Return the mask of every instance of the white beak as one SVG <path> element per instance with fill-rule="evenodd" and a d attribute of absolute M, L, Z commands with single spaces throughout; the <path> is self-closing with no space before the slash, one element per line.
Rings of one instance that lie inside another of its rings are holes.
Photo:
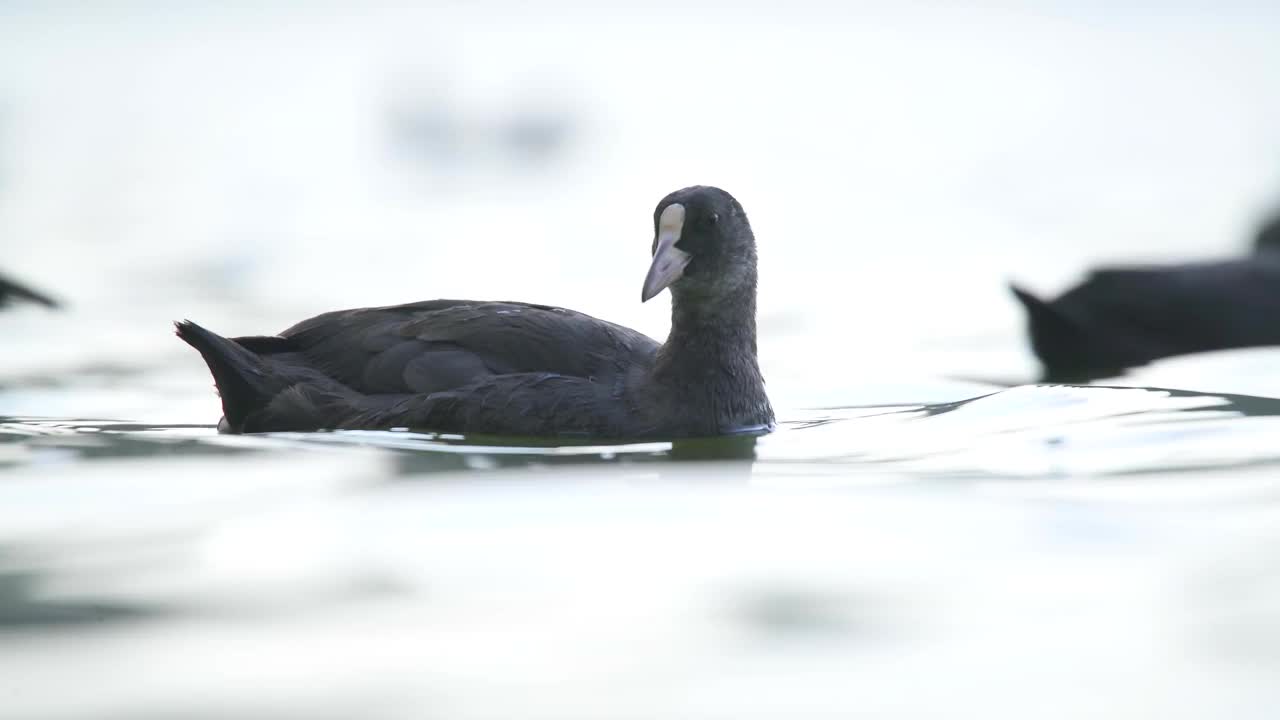
<path fill-rule="evenodd" d="M 642 291 L 642 302 L 648 301 L 681 277 L 684 269 L 692 258 L 689 254 L 677 248 L 676 244 L 681 238 L 686 210 L 682 204 L 674 203 L 665 208 L 660 216 L 652 263 L 645 279 Z"/>

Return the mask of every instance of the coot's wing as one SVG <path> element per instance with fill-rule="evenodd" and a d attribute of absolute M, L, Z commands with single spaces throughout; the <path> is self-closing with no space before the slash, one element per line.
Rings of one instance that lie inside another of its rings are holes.
<path fill-rule="evenodd" d="M 399 396 L 393 403 L 370 402 L 366 408 L 345 418 L 339 426 L 347 428 L 381 428 L 404 427 L 429 429 L 435 431 L 537 437 L 646 437 L 654 432 L 637 425 L 637 413 L 623 389 L 625 375 L 610 379 L 574 377 L 552 373 L 519 373 L 487 377 L 481 381 L 435 394 Z"/>
<path fill-rule="evenodd" d="M 1280 344 L 1280 264 L 1246 260 L 1162 268 L 1109 269 L 1094 272 L 1085 282 L 1062 296 L 1054 304 L 1081 323 L 1092 327 L 1100 333 L 1128 338 L 1131 342 L 1148 345 L 1159 356 L 1237 347 Z"/>
<path fill-rule="evenodd" d="M 638 332 L 576 312 L 560 308 L 512 302 L 480 302 L 438 300 L 403 305 L 332 312 L 307 320 L 281 333 L 284 341 L 275 345 L 271 339 L 246 338 L 239 340 L 256 352 L 268 351 L 276 362 L 307 365 L 363 394 L 432 393 L 459 388 L 494 376 L 527 373 L 548 373 L 570 377 L 611 379 L 626 368 L 649 361 L 659 344 Z"/>

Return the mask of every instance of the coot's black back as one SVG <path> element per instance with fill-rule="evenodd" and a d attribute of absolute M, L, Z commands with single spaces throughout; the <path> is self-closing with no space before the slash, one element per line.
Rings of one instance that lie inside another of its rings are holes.
<path fill-rule="evenodd" d="M 1117 374 L 1161 358 L 1199 352 L 1280 344 L 1280 254 L 1270 243 L 1280 241 L 1280 225 L 1270 224 L 1260 232 L 1253 255 L 1234 260 L 1179 265 L 1104 269 L 1092 272 L 1086 280 L 1050 302 L 1014 286 L 1013 292 L 1027 310 L 1029 336 L 1048 381 L 1084 381 Z"/>

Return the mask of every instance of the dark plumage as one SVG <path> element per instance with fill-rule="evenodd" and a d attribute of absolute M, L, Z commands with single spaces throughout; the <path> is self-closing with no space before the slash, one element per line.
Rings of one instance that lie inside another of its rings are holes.
<path fill-rule="evenodd" d="M 1260 254 L 1266 252 L 1280 252 L 1280 213 L 1277 213 L 1264 223 L 1257 233 L 1254 244 L 1254 252 Z"/>
<path fill-rule="evenodd" d="M 1280 344 L 1280 218 L 1265 225 L 1256 237 L 1253 255 L 1235 260 L 1180 265 L 1100 269 L 1091 273 L 1084 281 L 1052 301 L 1042 300 L 1014 284 L 1010 289 L 1027 310 L 1031 345 L 1044 366 L 1044 379 L 1053 382 L 1083 381 L 1110 376 L 1164 357 L 1214 350 Z"/>
<path fill-rule="evenodd" d="M 525 303 L 436 300 L 403 305 L 331 312 L 306 320 L 275 336 L 224 338 L 188 321 L 177 324 L 178 336 L 202 353 L 221 395 L 224 414 L 220 429 L 230 432 L 409 427 L 445 432 L 625 439 L 711 436 L 771 428 L 773 416 L 756 359 L 756 254 L 754 237 L 741 205 L 722 189 L 693 186 L 667 195 L 655 209 L 653 259 L 642 295 L 645 301 L 668 286 L 672 294 L 672 328 L 663 345 L 632 330 L 566 309 Z"/>
<path fill-rule="evenodd" d="M 58 303 L 50 297 L 22 285 L 10 279 L 0 276 L 0 307 L 16 301 L 27 301 L 44 305 L 51 308 L 58 308 Z"/>

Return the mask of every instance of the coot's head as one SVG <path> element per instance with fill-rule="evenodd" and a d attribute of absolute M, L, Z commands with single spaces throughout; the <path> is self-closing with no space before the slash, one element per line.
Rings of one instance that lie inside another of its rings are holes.
<path fill-rule="evenodd" d="M 655 237 L 652 250 L 653 259 L 642 289 L 642 301 L 647 301 L 669 286 L 676 297 L 691 297 L 709 300 L 732 297 L 744 292 L 754 293 L 756 281 L 756 253 L 754 237 L 742 206 L 727 192 L 711 186 L 695 186 L 672 192 L 658 204 L 654 213 Z"/>
<path fill-rule="evenodd" d="M 1259 230 L 1254 243 L 1254 253 L 1280 253 L 1280 213 L 1277 213 L 1266 222 Z"/>

